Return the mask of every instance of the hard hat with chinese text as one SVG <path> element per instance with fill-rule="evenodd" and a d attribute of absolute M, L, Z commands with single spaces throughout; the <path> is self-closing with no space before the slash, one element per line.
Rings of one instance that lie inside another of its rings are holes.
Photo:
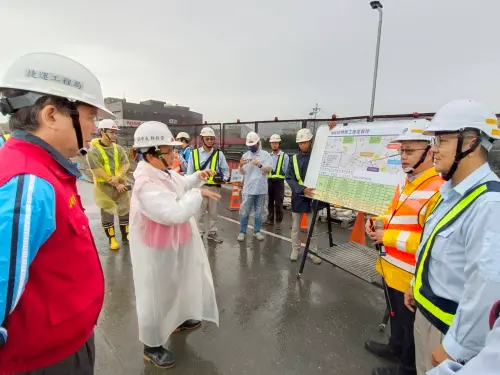
<path fill-rule="evenodd" d="M 64 56 L 53 53 L 30 53 L 19 58 L 8 68 L 0 83 L 0 93 L 12 89 L 26 91 L 27 94 L 15 97 L 2 98 L 1 113 L 10 114 L 21 108 L 34 105 L 39 98 L 46 95 L 50 95 L 65 98 L 72 102 L 84 104 L 98 109 L 98 116 L 102 118 L 115 118 L 114 114 L 106 108 L 100 83 L 96 76 L 85 67 L 76 61 Z"/>
<path fill-rule="evenodd" d="M 138 149 L 144 152 L 145 151 L 152 147 L 167 146 L 179 146 L 183 144 L 175 140 L 167 125 L 163 123 L 154 121 L 148 121 L 140 125 L 134 133 L 134 143 L 133 148 Z"/>

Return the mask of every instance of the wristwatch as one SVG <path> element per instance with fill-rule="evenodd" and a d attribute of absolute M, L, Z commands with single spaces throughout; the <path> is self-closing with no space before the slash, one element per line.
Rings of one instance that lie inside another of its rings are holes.
<path fill-rule="evenodd" d="M 258 164 L 260 165 L 257 167 L 262 168 L 263 167 L 262 164 Z"/>

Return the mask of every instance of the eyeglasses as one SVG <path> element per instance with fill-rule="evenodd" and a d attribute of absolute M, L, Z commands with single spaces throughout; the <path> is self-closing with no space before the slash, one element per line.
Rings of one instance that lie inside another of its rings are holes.
<path fill-rule="evenodd" d="M 426 148 L 423 148 L 419 149 L 398 149 L 397 151 L 399 155 L 403 155 L 405 153 L 409 156 L 413 154 L 416 151 L 422 151 L 426 150 Z"/>
<path fill-rule="evenodd" d="M 447 143 L 452 140 L 456 139 L 460 137 L 460 135 L 444 138 L 442 136 L 438 135 L 434 136 L 431 141 L 431 146 L 434 146 L 439 147 L 446 144 Z M 469 136 L 465 136 L 464 139 L 470 140 L 474 140 L 478 138 L 479 137 Z"/>

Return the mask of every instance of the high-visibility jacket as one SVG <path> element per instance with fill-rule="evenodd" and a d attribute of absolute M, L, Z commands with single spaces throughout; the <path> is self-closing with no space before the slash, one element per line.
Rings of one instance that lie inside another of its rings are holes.
<path fill-rule="evenodd" d="M 299 185 L 304 186 L 304 183 L 300 174 L 300 170 L 299 166 L 298 157 L 296 153 L 292 158 L 292 163 L 295 177 Z"/>
<path fill-rule="evenodd" d="M 92 146 L 96 147 L 99 151 L 103 162 L 102 166 L 104 170 L 108 175 L 113 176 L 118 176 L 120 167 L 118 146 L 114 143 L 112 144 L 113 148 L 114 170 L 113 172 L 111 171 L 109 159 L 103 147 L 99 142 L 98 137 L 91 142 Z M 94 182 L 106 182 L 105 178 L 94 176 Z M 87 156 L 88 159 L 91 156 L 87 155 Z"/>
<path fill-rule="evenodd" d="M 391 203 L 385 214 L 372 220 L 380 219 L 384 220 L 384 228 L 383 245 L 386 253 L 378 259 L 376 269 L 383 277 L 388 286 L 402 292 L 406 292 L 410 286 L 410 282 L 415 271 L 416 259 L 415 255 L 420 242 L 425 221 L 430 214 L 440 195 L 439 190 L 444 181 L 433 167 L 421 174 L 411 182 L 406 178 L 403 188 L 398 185 Z"/>
<path fill-rule="evenodd" d="M 444 334 L 446 334 L 453 321 L 456 312 L 458 307 L 458 302 L 437 296 L 433 291 L 429 281 L 429 270 L 434 241 L 437 235 L 451 226 L 461 215 L 465 214 L 467 210 L 476 200 L 480 196 L 489 192 L 500 192 L 500 182 L 496 181 L 489 181 L 473 188 L 466 192 L 454 207 L 450 209 L 434 227 L 431 233 L 422 248 L 418 261 L 413 288 L 414 299 L 420 312 L 437 328 Z M 440 204 L 441 200 L 440 198 L 435 206 L 436 207 Z"/>
<path fill-rule="evenodd" d="M 285 171 L 283 170 L 283 166 L 285 154 L 283 151 L 279 157 L 274 171 L 270 171 L 268 175 L 268 178 L 273 179 L 285 179 Z M 300 178 L 300 174 L 299 172 L 299 176 Z"/>
<path fill-rule="evenodd" d="M 210 169 L 214 171 L 218 171 L 216 169 L 218 164 L 219 154 L 219 150 L 217 149 L 212 153 L 211 158 L 210 165 Z M 201 170 L 199 154 L 199 149 L 194 149 L 193 152 L 193 163 L 195 171 L 199 171 Z M 212 185 L 219 185 L 218 183 L 214 182 L 214 176 L 210 176 L 205 183 L 205 184 Z"/>

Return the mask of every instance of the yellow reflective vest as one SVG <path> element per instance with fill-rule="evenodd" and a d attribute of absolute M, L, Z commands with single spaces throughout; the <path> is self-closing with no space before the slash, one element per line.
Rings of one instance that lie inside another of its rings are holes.
<path fill-rule="evenodd" d="M 107 174 L 111 176 L 118 176 L 120 167 L 119 158 L 119 153 L 117 145 L 113 142 L 113 149 L 114 167 L 115 167 L 113 172 L 111 172 L 109 159 L 104 149 L 100 144 L 98 139 L 92 140 L 92 145 L 98 149 L 101 155 L 103 162 L 102 167 Z M 95 177 L 95 182 L 106 182 L 106 179 L 99 177 Z M 86 156 L 89 158 L 89 155 Z"/>
<path fill-rule="evenodd" d="M 268 175 L 268 178 L 273 179 L 285 179 L 285 173 L 283 170 L 283 164 L 285 155 L 284 151 L 279 157 L 276 165 L 276 169 L 274 171 L 270 171 Z"/>
<path fill-rule="evenodd" d="M 216 171 L 217 166 L 219 157 L 219 151 L 218 149 L 213 152 L 211 156 L 210 167 L 211 170 Z M 193 159 L 194 167 L 195 171 L 200 171 L 201 169 L 199 155 L 199 149 L 194 149 L 193 152 Z M 219 185 L 219 183 L 214 182 L 214 176 L 210 176 L 205 183 L 205 184 L 212 185 Z"/>
<path fill-rule="evenodd" d="M 420 312 L 437 328 L 444 334 L 446 334 L 453 321 L 456 312 L 458 307 L 458 302 L 449 300 L 435 295 L 429 282 L 429 269 L 431 260 L 431 254 L 436 236 L 441 232 L 449 228 L 461 215 L 465 214 L 467 210 L 480 196 L 489 192 L 500 192 L 500 182 L 496 181 L 489 181 L 473 188 L 466 192 L 454 207 L 450 209 L 434 227 L 421 250 L 417 264 L 413 289 L 414 299 Z M 434 209 L 438 207 L 442 199 L 439 200 Z"/>

